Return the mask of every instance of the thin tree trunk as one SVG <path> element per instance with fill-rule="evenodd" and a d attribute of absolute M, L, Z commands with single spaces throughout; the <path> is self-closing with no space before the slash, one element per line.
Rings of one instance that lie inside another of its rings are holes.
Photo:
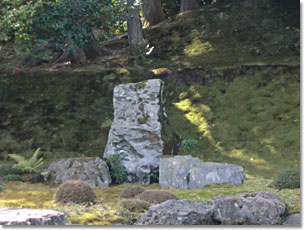
<path fill-rule="evenodd" d="M 131 3 L 131 9 L 129 17 L 128 15 L 127 25 L 128 35 L 128 39 L 129 45 L 133 55 L 137 56 L 145 44 L 144 35 L 142 29 L 142 25 L 139 14 L 139 8 L 138 6 L 134 4 L 136 0 L 132 0 Z"/>
<path fill-rule="evenodd" d="M 181 3 L 180 12 L 183 12 L 196 9 L 200 8 L 202 5 L 200 0 L 181 0 Z"/>
<path fill-rule="evenodd" d="M 147 27 L 155 25 L 165 20 L 165 16 L 162 8 L 160 0 L 142 0 L 142 4 L 141 6 L 143 17 L 142 15 L 143 28 L 147 28 Z"/>

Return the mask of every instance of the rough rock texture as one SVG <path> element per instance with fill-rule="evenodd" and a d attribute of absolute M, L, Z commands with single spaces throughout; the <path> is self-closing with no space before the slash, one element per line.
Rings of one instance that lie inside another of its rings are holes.
<path fill-rule="evenodd" d="M 122 84 L 115 87 L 113 95 L 114 115 L 114 120 L 109 132 L 108 142 L 104 154 L 105 158 L 118 153 L 122 159 L 121 163 L 126 169 L 128 173 L 127 182 L 134 182 L 138 181 L 142 183 L 150 184 L 150 173 L 157 173 L 161 156 L 171 152 L 173 148 L 169 146 L 171 142 L 165 141 L 164 128 L 167 122 L 163 98 L 163 87 L 164 83 L 159 78 L 138 83 Z"/>
<path fill-rule="evenodd" d="M 160 162 L 159 181 L 160 186 L 180 188 L 186 188 L 190 189 L 201 188 L 208 184 L 212 184 L 229 183 L 234 185 L 242 183 L 246 178 L 242 167 L 237 165 L 229 164 L 213 163 L 205 162 L 201 162 L 199 158 L 194 157 L 190 156 L 176 156 L 174 157 L 166 158 L 162 158 Z"/>
<path fill-rule="evenodd" d="M 50 210 L 46 210 L 24 209 L 15 209 L 3 208 L 1 209 L 0 210 L 0 225 L 66 225 L 67 219 L 65 215 L 56 211 Z"/>
<path fill-rule="evenodd" d="M 287 210 L 286 204 L 275 195 L 267 192 L 252 192 L 254 193 L 220 196 L 213 198 L 214 208 L 214 214 L 213 219 L 219 222 L 224 225 L 279 225 L 283 223 L 284 216 Z"/>
<path fill-rule="evenodd" d="M 295 214 L 288 216 L 283 224 L 283 225 L 296 226 L 301 226 L 301 215 L 299 214 Z"/>
<path fill-rule="evenodd" d="M 85 182 L 90 185 L 91 188 L 101 188 L 108 187 L 111 182 L 110 172 L 106 162 L 101 159 L 97 157 L 95 159 L 89 158 L 74 158 L 65 160 L 61 160 L 51 163 L 48 168 L 43 171 L 44 175 L 44 180 L 52 183 L 59 184 L 63 183 L 69 180 L 80 180 Z"/>
<path fill-rule="evenodd" d="M 134 225 L 214 225 L 212 218 L 213 211 L 211 206 L 204 205 L 203 203 L 194 202 L 187 200 L 169 200 L 160 204 L 150 207 L 148 211 L 144 214 L 141 217 Z"/>

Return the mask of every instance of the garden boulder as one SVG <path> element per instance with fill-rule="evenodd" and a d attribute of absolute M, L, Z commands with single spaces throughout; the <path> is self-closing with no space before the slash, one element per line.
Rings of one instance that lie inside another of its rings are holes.
<path fill-rule="evenodd" d="M 60 184 L 70 180 L 80 180 L 85 182 L 92 188 L 103 188 L 108 187 L 111 182 L 110 172 L 106 162 L 100 158 L 96 157 L 97 158 L 74 158 L 63 160 L 56 161 L 50 164 L 47 169 L 43 170 L 44 180 L 51 183 Z"/>
<path fill-rule="evenodd" d="M 251 193 L 245 193 L 233 195 L 218 196 L 213 198 L 214 210 L 213 218 L 217 221 L 224 225 L 281 225 L 285 217 L 287 211 L 287 207 L 285 203 L 275 195 L 267 192 L 255 192 Z"/>
<path fill-rule="evenodd" d="M 165 111 L 163 93 L 164 82 L 159 79 L 153 79 L 137 83 L 122 84 L 115 86 L 113 94 L 114 119 L 109 132 L 108 141 L 104 153 L 104 158 L 117 154 L 121 156 L 121 164 L 125 167 L 128 174 L 127 178 L 127 182 L 140 182 L 144 184 L 149 184 L 151 180 L 151 175 L 157 174 L 161 156 L 164 154 L 169 154 L 175 152 L 175 136 L 168 127 L 167 117 Z"/>
<path fill-rule="evenodd" d="M 190 156 L 174 156 L 176 157 L 162 158 L 160 162 L 159 175 L 159 182 L 160 186 L 165 187 L 175 188 L 192 189 L 201 188 L 208 184 L 215 184 L 228 183 L 234 185 L 238 184 L 242 184 L 246 178 L 242 167 L 237 165 L 221 163 L 201 162 L 199 158 Z"/>
<path fill-rule="evenodd" d="M 160 204 L 155 205 L 150 207 L 148 211 L 140 217 L 140 219 L 134 225 L 212 225 L 215 223 L 212 219 L 213 210 L 212 207 L 198 202 L 191 202 L 193 201 L 182 199 L 184 200 L 168 200 Z"/>
<path fill-rule="evenodd" d="M 0 225 L 66 225 L 67 219 L 67 217 L 62 213 L 52 210 L 25 209 L 5 208 L 1 208 L 0 211 Z"/>

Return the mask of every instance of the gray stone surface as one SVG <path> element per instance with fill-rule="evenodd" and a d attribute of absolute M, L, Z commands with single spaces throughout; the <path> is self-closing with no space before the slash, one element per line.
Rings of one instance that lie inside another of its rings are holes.
<path fill-rule="evenodd" d="M 223 225 L 281 225 L 287 210 L 287 207 L 285 203 L 275 195 L 267 192 L 253 192 L 253 193 L 222 196 L 214 197 L 213 200 L 214 208 L 214 212 L 213 219 L 220 222 Z"/>
<path fill-rule="evenodd" d="M 295 214 L 288 216 L 283 224 L 283 225 L 296 226 L 301 226 L 301 215 L 299 214 Z"/>
<path fill-rule="evenodd" d="M 50 164 L 47 169 L 43 170 L 44 180 L 52 183 L 59 184 L 63 183 L 69 180 L 81 180 L 89 184 L 91 188 L 101 188 L 108 187 L 111 182 L 110 172 L 106 162 L 100 158 L 96 157 L 95 159 L 89 158 L 74 158 L 63 160 L 56 161 Z"/>
<path fill-rule="evenodd" d="M 25 209 L 17 209 L 4 208 L 0 209 L 0 225 L 66 225 L 67 219 L 65 215 L 56 211 L 50 210 Z"/>
<path fill-rule="evenodd" d="M 122 160 L 121 164 L 125 167 L 128 173 L 127 182 L 134 182 L 138 181 L 146 184 L 150 183 L 150 173 L 157 172 L 159 166 L 160 158 L 163 154 L 165 147 L 165 143 L 162 136 L 163 125 L 167 123 L 163 98 L 163 87 L 164 83 L 159 78 L 138 83 L 122 84 L 115 87 L 113 95 L 114 115 L 114 119 L 109 132 L 108 142 L 104 154 L 104 159 L 111 155 L 120 154 Z"/>
<path fill-rule="evenodd" d="M 211 206 L 205 205 L 203 203 L 188 201 L 190 200 L 169 200 L 160 204 L 150 207 L 148 211 L 144 214 L 141 217 L 134 225 L 213 225 L 214 223 L 212 219 L 213 210 Z"/>
<path fill-rule="evenodd" d="M 162 158 L 160 162 L 159 177 L 159 184 L 163 187 L 186 188 L 190 189 L 201 188 L 208 184 L 214 184 L 227 183 L 235 185 L 243 183 L 246 178 L 242 167 L 237 165 L 205 162 L 201 162 L 199 158 L 194 157 L 190 156 L 174 156 L 176 157 Z"/>

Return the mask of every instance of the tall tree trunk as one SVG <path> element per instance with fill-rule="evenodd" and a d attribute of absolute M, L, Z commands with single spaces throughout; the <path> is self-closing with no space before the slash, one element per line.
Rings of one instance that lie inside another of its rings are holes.
<path fill-rule="evenodd" d="M 145 44 L 144 35 L 142 29 L 142 25 L 139 14 L 139 7 L 135 4 L 135 0 L 131 0 L 131 7 L 130 14 L 128 17 L 127 23 L 128 39 L 129 45 L 133 55 L 137 56 Z"/>
<path fill-rule="evenodd" d="M 164 15 L 160 0 L 142 0 L 142 4 L 141 6 L 142 12 L 142 16 L 143 28 L 147 28 L 147 27 L 155 25 L 161 22 L 165 19 L 165 15 Z"/>
<path fill-rule="evenodd" d="M 196 9 L 200 8 L 202 5 L 200 0 L 181 0 L 181 3 L 180 12 L 183 12 Z"/>

